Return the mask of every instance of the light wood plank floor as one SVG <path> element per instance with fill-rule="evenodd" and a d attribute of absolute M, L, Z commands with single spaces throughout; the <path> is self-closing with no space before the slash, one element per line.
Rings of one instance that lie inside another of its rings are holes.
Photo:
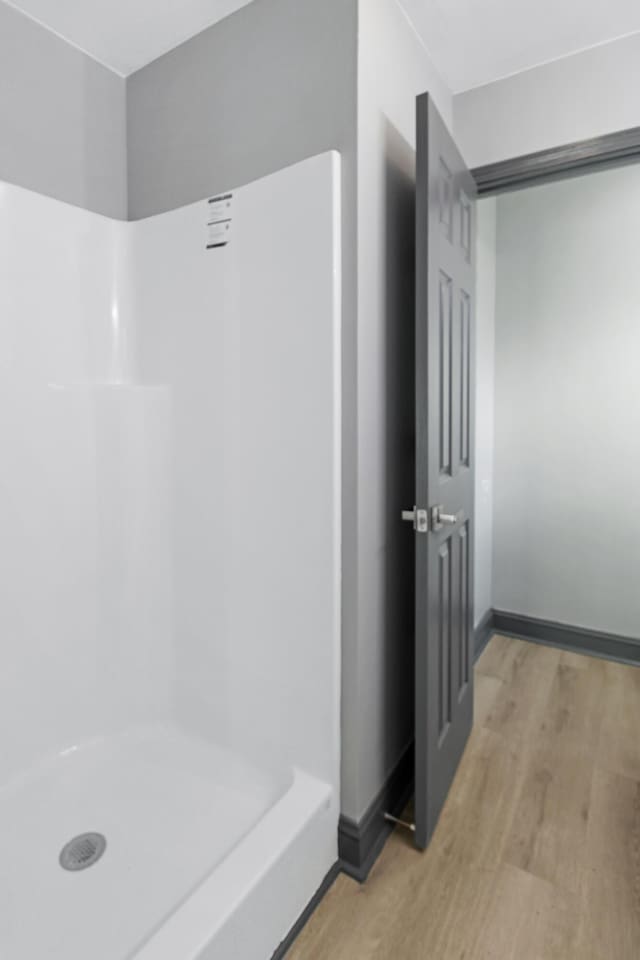
<path fill-rule="evenodd" d="M 289 960 L 640 960 L 640 670 L 495 635 L 476 666 L 476 724 L 430 848 L 423 854 L 415 852 L 405 832 L 395 830 L 364 886 L 340 875 L 287 955 Z"/>

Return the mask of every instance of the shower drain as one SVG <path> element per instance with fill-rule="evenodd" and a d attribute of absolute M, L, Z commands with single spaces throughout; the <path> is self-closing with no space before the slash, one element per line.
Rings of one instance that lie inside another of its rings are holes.
<path fill-rule="evenodd" d="M 106 839 L 102 834 L 89 832 L 79 835 L 68 842 L 63 848 L 60 854 L 59 863 L 63 869 L 74 872 L 86 869 L 94 865 L 104 854 L 106 847 Z"/>

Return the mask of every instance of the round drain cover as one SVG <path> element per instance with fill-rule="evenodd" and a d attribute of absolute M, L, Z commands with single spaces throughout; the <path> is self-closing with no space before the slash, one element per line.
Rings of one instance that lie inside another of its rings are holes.
<path fill-rule="evenodd" d="M 102 834 L 89 832 L 79 835 L 68 842 L 61 851 L 59 861 L 62 868 L 72 872 L 84 870 L 94 865 L 104 854 L 106 847 L 106 839 Z"/>

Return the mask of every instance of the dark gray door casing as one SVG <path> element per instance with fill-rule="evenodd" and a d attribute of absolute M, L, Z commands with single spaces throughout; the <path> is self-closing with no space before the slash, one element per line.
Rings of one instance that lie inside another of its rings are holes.
<path fill-rule="evenodd" d="M 430 510 L 428 534 L 416 532 L 416 674 L 415 845 L 424 850 L 432 835 L 469 736 L 473 717 L 473 602 L 475 285 L 474 281 L 475 183 L 430 96 L 426 93 L 417 100 L 416 321 L 416 506 Z M 438 505 L 450 521 L 435 526 L 431 512 Z"/>
<path fill-rule="evenodd" d="M 640 127 L 636 127 L 575 142 L 485 165 L 472 170 L 479 196 L 490 195 L 531 186 L 581 174 L 640 161 Z"/>

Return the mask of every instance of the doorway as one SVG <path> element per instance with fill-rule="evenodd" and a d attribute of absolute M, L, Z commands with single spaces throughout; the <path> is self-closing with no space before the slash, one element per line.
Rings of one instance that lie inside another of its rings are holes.
<path fill-rule="evenodd" d="M 476 470 L 473 519 L 475 580 L 474 599 L 475 653 L 479 652 L 494 631 L 627 663 L 640 663 L 640 605 L 636 583 L 640 569 L 639 456 L 635 442 L 640 426 L 640 390 L 636 373 L 640 328 L 637 319 L 640 289 L 635 262 L 635 234 L 640 212 L 640 164 L 586 170 L 574 145 L 564 168 L 536 183 L 514 180 L 477 204 L 475 331 L 477 358 L 472 417 L 478 425 L 471 468 Z M 426 165 L 418 164 L 418 271 L 416 428 L 418 460 L 423 439 L 432 463 L 437 457 L 437 432 L 442 438 L 445 397 L 455 396 L 451 345 L 444 352 L 439 340 L 450 337 L 448 300 L 434 291 L 453 282 L 451 251 L 457 220 L 462 223 L 459 171 L 447 154 L 450 138 L 431 106 L 426 114 L 423 97 L 418 102 L 418 131 L 427 130 Z M 427 522 L 422 532 L 415 514 L 416 534 L 425 533 L 426 562 L 416 546 L 416 837 L 419 848 L 430 840 L 461 754 L 460 741 L 447 749 L 445 727 L 438 727 L 432 710 L 441 702 L 443 618 L 436 615 L 443 600 L 448 612 L 447 639 L 463 616 L 463 601 L 437 578 L 441 552 L 430 553 L 426 543 L 438 548 L 430 521 L 433 484 L 427 491 Z M 425 405 L 420 398 L 420 324 L 430 331 L 428 372 L 436 388 Z M 420 247 L 421 175 L 427 190 L 429 217 L 440 222 Z M 420 270 L 430 285 L 426 316 L 420 313 Z M 441 213 L 452 196 L 452 218 Z M 610 486 L 619 509 L 610 510 Z M 529 179 L 532 160 L 521 162 Z"/>

